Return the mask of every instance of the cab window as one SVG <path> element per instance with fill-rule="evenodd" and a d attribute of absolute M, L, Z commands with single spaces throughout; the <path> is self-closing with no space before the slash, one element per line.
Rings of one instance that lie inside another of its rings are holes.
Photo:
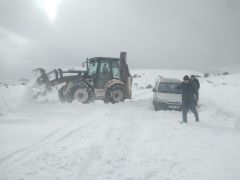
<path fill-rule="evenodd" d="M 91 61 L 89 65 L 89 70 L 88 68 L 89 74 L 90 75 L 96 75 L 97 74 L 97 70 L 98 64 L 96 61 Z"/>
<path fill-rule="evenodd" d="M 113 78 L 120 79 L 120 62 L 118 61 L 112 61 L 112 68 Z"/>
<path fill-rule="evenodd" d="M 101 78 L 111 78 L 111 70 L 110 66 L 109 61 L 102 61 L 101 63 L 100 61 L 100 66 L 99 73 Z"/>

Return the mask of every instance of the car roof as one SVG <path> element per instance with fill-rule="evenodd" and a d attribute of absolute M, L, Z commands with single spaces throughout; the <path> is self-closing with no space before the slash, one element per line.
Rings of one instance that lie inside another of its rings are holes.
<path fill-rule="evenodd" d="M 161 83 L 180 83 L 182 82 L 178 79 L 168 78 L 159 78 L 157 81 Z"/>

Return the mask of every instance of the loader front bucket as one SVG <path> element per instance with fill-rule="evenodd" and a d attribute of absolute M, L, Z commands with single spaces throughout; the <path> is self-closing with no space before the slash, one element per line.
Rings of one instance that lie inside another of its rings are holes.
<path fill-rule="evenodd" d="M 38 68 L 33 70 L 34 76 L 32 80 L 33 82 L 32 81 L 32 86 L 37 88 L 38 87 L 48 87 L 49 85 L 50 80 L 49 79 L 48 75 L 47 75 L 45 70 L 42 68 Z"/>

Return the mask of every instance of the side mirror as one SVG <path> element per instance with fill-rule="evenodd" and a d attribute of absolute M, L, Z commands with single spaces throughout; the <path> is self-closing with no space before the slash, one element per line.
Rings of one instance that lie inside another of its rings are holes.
<path fill-rule="evenodd" d="M 153 87 L 152 91 L 155 92 L 157 92 L 155 87 L 154 89 Z"/>

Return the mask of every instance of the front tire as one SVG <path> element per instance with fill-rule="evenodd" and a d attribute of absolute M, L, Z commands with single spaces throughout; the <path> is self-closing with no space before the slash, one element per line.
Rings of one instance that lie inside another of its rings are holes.
<path fill-rule="evenodd" d="M 68 101 L 69 102 L 73 102 L 71 101 L 76 100 L 84 104 L 89 103 L 89 102 L 94 100 L 94 91 L 88 84 L 84 83 L 82 83 L 81 86 L 76 86 L 71 89 L 67 99 Z"/>
<path fill-rule="evenodd" d="M 66 99 L 63 92 L 64 91 L 64 87 L 65 86 L 61 87 L 58 91 L 59 100 L 62 102 L 65 102 L 66 100 Z"/>
<path fill-rule="evenodd" d="M 86 103 L 88 103 L 90 99 L 90 94 L 86 88 L 79 88 L 75 90 L 73 95 L 73 99 L 85 104 Z"/>

